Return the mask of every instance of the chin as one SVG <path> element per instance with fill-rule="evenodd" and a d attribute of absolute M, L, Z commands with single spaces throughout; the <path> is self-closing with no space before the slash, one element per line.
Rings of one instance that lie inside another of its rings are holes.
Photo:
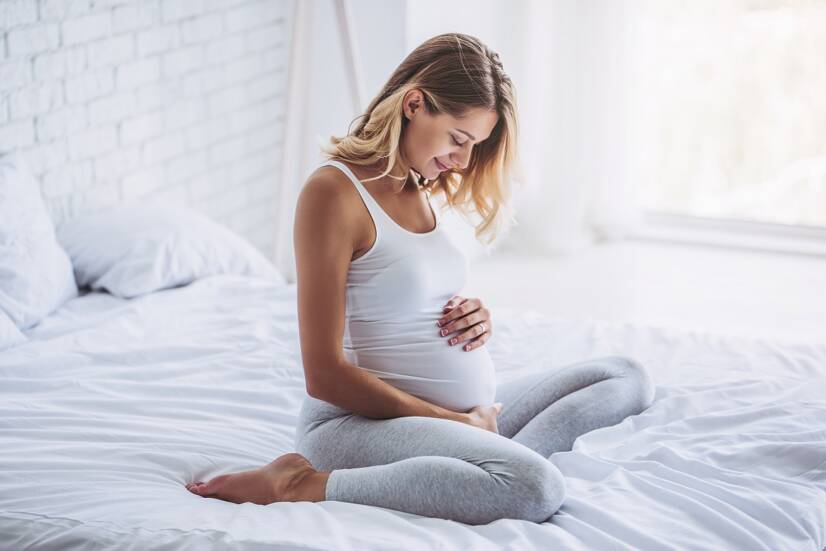
<path fill-rule="evenodd" d="M 428 177 L 430 180 L 438 178 L 442 171 L 436 164 L 435 160 L 434 160 L 430 162 L 433 167 L 432 171 L 432 175 Z"/>
<path fill-rule="evenodd" d="M 438 169 L 433 169 L 429 168 L 429 165 L 424 165 L 428 168 L 428 172 L 423 172 L 414 166 L 411 167 L 417 174 L 426 179 L 431 180 L 438 177 L 439 173 Z"/>

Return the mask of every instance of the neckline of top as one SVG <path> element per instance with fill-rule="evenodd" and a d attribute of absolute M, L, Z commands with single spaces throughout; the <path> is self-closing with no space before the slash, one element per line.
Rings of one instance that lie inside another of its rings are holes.
<path fill-rule="evenodd" d="M 419 237 L 425 237 L 436 233 L 441 227 L 440 220 L 430 202 L 429 197 L 426 197 L 427 202 L 433 216 L 435 223 L 434 227 L 430 230 L 426 232 L 414 232 L 407 229 L 402 226 L 391 217 L 381 206 L 363 184 L 355 175 L 345 163 L 330 159 L 323 164 L 327 165 L 331 165 L 335 166 L 344 172 L 356 186 L 362 190 L 374 205 L 389 222 L 402 231 L 412 236 Z"/>

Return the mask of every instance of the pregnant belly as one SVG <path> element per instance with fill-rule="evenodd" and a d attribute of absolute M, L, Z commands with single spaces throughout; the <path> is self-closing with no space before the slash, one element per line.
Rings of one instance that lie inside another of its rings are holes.
<path fill-rule="evenodd" d="M 350 346 L 345 346 L 346 350 L 352 352 L 354 361 L 357 365 L 399 389 L 451 410 L 465 412 L 478 405 L 492 405 L 495 399 L 496 385 L 495 367 L 485 345 L 466 352 L 462 347 L 467 341 L 449 347 L 447 337 L 438 336 L 438 329 L 432 321 L 427 320 L 420 323 L 400 323 L 350 322 L 349 327 Z"/>

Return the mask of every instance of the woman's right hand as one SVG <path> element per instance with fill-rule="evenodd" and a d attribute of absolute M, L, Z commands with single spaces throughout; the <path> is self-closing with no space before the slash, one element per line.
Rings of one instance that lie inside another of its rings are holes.
<path fill-rule="evenodd" d="M 473 408 L 466 413 L 467 417 L 466 423 L 498 434 L 497 419 L 498 414 L 502 411 L 502 402 L 498 402 L 488 406 L 477 406 Z"/>

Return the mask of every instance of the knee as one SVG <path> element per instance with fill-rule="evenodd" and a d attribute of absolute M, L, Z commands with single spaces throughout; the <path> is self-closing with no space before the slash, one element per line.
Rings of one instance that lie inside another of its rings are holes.
<path fill-rule="evenodd" d="M 566 487 L 564 477 L 557 467 L 548 460 L 537 453 L 535 458 L 519 465 L 519 483 L 515 485 L 514 508 L 512 518 L 540 523 L 546 521 L 558 511 L 564 501 L 566 493 Z"/>
<path fill-rule="evenodd" d="M 637 412 L 642 412 L 653 404 L 655 393 L 655 384 L 647 368 L 638 361 L 629 357 L 621 356 L 614 356 L 613 358 L 622 370 L 622 377 L 630 379 L 635 383 L 634 387 L 636 392 L 635 400 Z"/>

